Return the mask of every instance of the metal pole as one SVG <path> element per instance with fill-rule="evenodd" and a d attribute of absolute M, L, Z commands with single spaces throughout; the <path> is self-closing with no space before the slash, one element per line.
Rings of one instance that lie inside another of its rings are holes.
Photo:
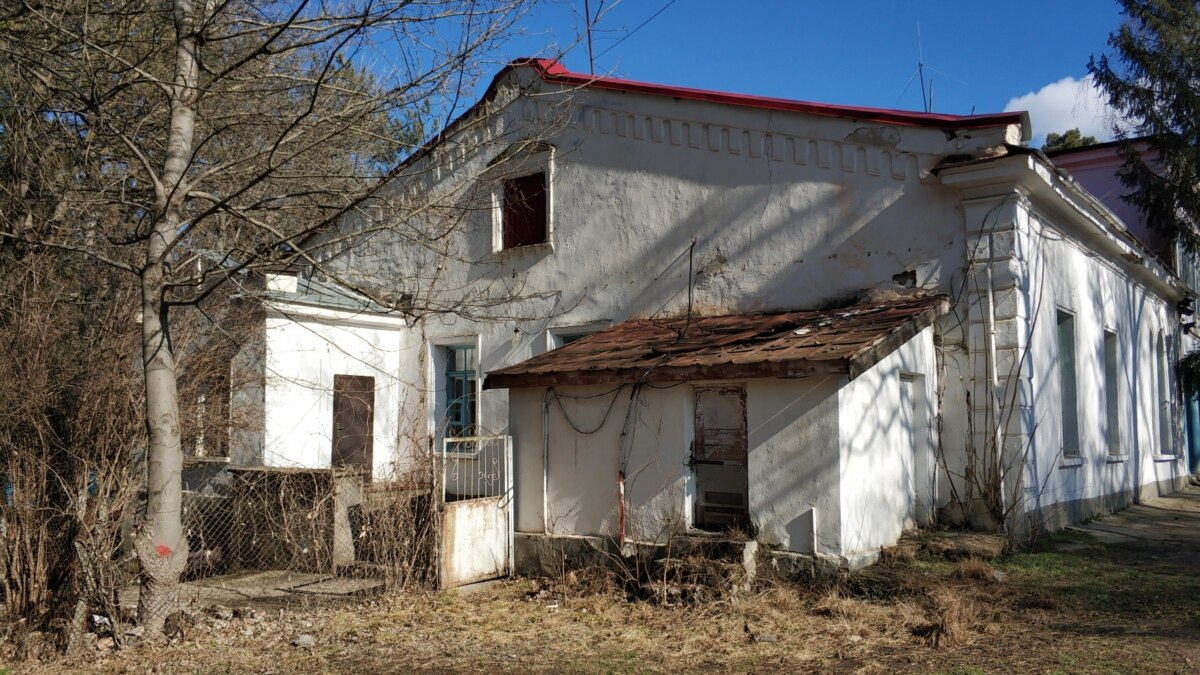
<path fill-rule="evenodd" d="M 515 574 L 515 515 L 514 480 L 512 475 L 513 467 L 513 441 L 511 436 L 505 436 L 505 489 L 508 503 L 507 510 L 508 574 Z"/>
<path fill-rule="evenodd" d="M 589 0 L 584 0 L 585 10 L 585 29 L 588 48 L 589 64 L 589 73 L 594 76 L 594 64 L 593 47 L 592 32 L 591 28 L 592 20 Z"/>

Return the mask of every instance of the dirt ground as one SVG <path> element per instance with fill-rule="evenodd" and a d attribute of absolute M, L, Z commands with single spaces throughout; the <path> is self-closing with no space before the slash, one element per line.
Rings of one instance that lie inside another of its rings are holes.
<path fill-rule="evenodd" d="M 1034 551 L 1014 553 L 988 562 L 977 559 L 952 561 L 936 554 L 903 552 L 859 573 L 813 586 L 774 586 L 747 593 L 720 592 L 705 602 L 629 600 L 611 575 L 578 571 L 557 579 L 504 581 L 473 592 L 405 595 L 302 611 L 265 611 L 228 619 L 202 619 L 169 645 L 99 651 L 77 659 L 9 664 L 10 672 L 171 672 L 232 673 L 466 671 L 608 673 L 719 671 L 1003 673 L 1183 673 L 1196 671 L 1200 658 L 1200 488 L 1179 493 L 1047 538 Z"/>

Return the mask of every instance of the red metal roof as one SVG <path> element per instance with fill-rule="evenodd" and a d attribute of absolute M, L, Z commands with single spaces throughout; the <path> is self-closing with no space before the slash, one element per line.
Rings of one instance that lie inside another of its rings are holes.
<path fill-rule="evenodd" d="M 967 116 L 819 103 L 656 84 L 608 77 L 600 77 L 570 71 L 553 59 L 521 58 L 513 61 L 497 76 L 497 80 L 512 67 L 533 66 L 544 81 L 576 86 L 666 96 L 682 99 L 704 101 L 741 106 L 865 120 L 905 126 L 925 126 L 946 129 L 973 129 L 1025 123 L 1025 113 L 1019 111 Z"/>
<path fill-rule="evenodd" d="M 485 389 L 625 382 L 660 382 L 771 377 L 791 378 L 833 373 L 857 376 L 929 325 L 950 308 L 945 295 L 863 303 L 831 310 L 629 321 L 515 365 L 490 372 L 485 379 Z"/>

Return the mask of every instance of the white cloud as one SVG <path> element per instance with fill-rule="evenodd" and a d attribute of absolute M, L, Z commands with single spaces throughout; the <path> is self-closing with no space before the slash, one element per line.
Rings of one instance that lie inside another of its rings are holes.
<path fill-rule="evenodd" d="M 1063 132 L 1072 128 L 1079 128 L 1082 134 L 1094 136 L 1100 141 L 1113 140 L 1112 123 L 1120 120 L 1104 99 L 1103 95 L 1094 85 L 1089 74 L 1081 79 L 1067 77 L 1046 85 L 1037 91 L 1013 98 L 1005 106 L 1004 111 L 1029 110 L 1032 129 L 1031 147 L 1040 147 L 1044 142 L 1046 134 L 1050 132 Z"/>

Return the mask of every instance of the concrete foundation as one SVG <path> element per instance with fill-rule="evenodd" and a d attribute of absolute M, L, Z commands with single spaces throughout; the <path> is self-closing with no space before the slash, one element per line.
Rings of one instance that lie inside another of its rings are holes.
<path fill-rule="evenodd" d="M 603 568 L 624 573 L 643 571 L 648 573 L 658 567 L 663 560 L 696 557 L 743 566 L 747 575 L 753 579 L 757 562 L 758 543 L 754 541 L 739 541 L 701 536 L 680 536 L 664 544 L 627 542 L 623 548 L 608 538 L 584 536 L 560 536 L 517 532 L 514 537 L 516 574 L 532 576 L 559 576 L 569 570 L 584 568 Z"/>
<path fill-rule="evenodd" d="M 659 573 L 665 560 L 699 557 L 721 563 L 742 566 L 747 584 L 763 581 L 803 582 L 832 576 L 840 571 L 858 569 L 876 561 L 879 554 L 861 556 L 853 560 L 840 559 L 765 548 L 755 541 L 738 541 L 700 536 L 679 537 L 666 544 L 643 543 L 626 545 L 623 552 L 610 538 L 515 533 L 515 572 L 520 575 L 558 577 L 571 570 L 585 568 L 600 568 L 623 574 L 636 573 L 653 575 Z"/>

